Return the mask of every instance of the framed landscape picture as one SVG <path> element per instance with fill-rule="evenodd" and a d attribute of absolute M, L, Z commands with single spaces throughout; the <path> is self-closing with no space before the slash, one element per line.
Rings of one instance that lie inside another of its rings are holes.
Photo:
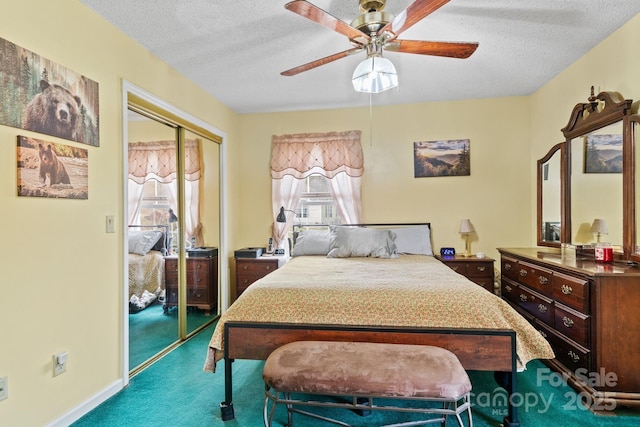
<path fill-rule="evenodd" d="M 18 196 L 76 199 L 88 199 L 88 150 L 64 144 L 60 144 L 23 136 L 18 136 L 17 147 L 17 190 Z"/>
<path fill-rule="evenodd" d="M 468 176 L 470 175 L 470 139 L 462 139 L 460 140 L 441 140 L 414 142 L 414 177 Z"/>
<path fill-rule="evenodd" d="M 584 173 L 622 173 L 623 158 L 622 151 L 622 135 L 616 134 L 605 134 L 601 135 L 589 135 L 584 138 Z"/>
<path fill-rule="evenodd" d="M 100 143 L 99 138 L 99 87 L 98 83 L 55 62 L 19 46 L 7 40 L 0 38 L 0 124 L 36 132 L 98 147 Z"/>

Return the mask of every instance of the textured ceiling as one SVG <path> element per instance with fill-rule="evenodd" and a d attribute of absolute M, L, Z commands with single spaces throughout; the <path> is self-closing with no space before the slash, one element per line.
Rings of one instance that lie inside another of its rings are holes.
<path fill-rule="evenodd" d="M 351 48 L 348 38 L 284 9 L 287 0 L 258 1 L 254 0 L 80 0 L 86 5 L 172 66 L 237 113 L 248 113 L 369 106 L 369 94 L 356 93 L 351 86 L 351 76 L 357 64 L 366 57 L 360 53 L 291 77 L 280 76 L 281 71 Z M 417 40 L 479 42 L 478 50 L 469 59 L 456 59 L 392 52 L 384 53 L 398 69 L 400 88 L 371 96 L 373 105 L 381 105 L 526 95 L 531 94 L 621 26 L 640 11 L 640 0 L 452 0 L 403 33 L 400 38 Z M 310 0 L 313 4 L 348 23 L 360 14 L 357 0 Z M 413 0 L 388 0 L 385 11 L 395 16 L 411 4 Z"/>

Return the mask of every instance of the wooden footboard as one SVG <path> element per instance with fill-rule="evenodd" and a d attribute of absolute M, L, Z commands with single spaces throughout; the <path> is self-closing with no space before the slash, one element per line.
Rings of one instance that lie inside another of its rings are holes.
<path fill-rule="evenodd" d="M 516 383 L 517 361 L 515 341 L 516 335 L 514 330 L 478 329 L 417 328 L 300 324 L 237 322 L 226 322 L 225 327 L 225 401 L 221 403 L 222 419 L 226 421 L 234 418 L 232 402 L 232 374 L 231 363 L 236 359 L 265 360 L 273 350 L 289 342 L 308 340 L 333 341 L 350 341 L 430 345 L 446 348 L 456 355 L 466 370 L 491 371 L 504 374 L 505 382 L 500 384 L 510 395 L 516 392 Z M 517 408 L 510 405 L 508 417 L 504 419 L 504 426 L 519 426 Z"/>

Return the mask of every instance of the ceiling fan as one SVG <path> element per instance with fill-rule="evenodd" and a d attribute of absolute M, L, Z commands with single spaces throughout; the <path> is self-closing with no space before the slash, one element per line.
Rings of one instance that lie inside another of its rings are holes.
<path fill-rule="evenodd" d="M 387 0 L 359 0 L 360 10 L 362 14 L 353 20 L 350 25 L 308 2 L 303 0 L 295 0 L 286 4 L 284 8 L 346 36 L 354 47 L 350 49 L 298 66 L 282 72 L 282 76 L 292 76 L 332 62 L 358 52 L 366 51 L 367 60 L 382 59 L 388 62 L 395 73 L 395 69 L 390 62 L 382 57 L 383 50 L 396 52 L 467 59 L 478 47 L 478 43 L 402 40 L 397 38 L 401 33 L 409 28 L 451 0 L 416 0 L 403 11 L 395 17 L 383 10 Z M 354 88 L 355 86 L 356 73 L 354 73 Z"/>

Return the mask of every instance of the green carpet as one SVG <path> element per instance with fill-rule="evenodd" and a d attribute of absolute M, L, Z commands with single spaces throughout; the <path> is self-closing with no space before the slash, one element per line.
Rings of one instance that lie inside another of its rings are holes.
<path fill-rule="evenodd" d="M 223 361 L 219 365 L 219 370 L 216 374 L 207 373 L 202 370 L 213 326 L 209 326 L 200 333 L 143 371 L 132 379 L 129 386 L 72 425 L 74 427 L 111 426 L 182 426 L 187 427 L 204 426 L 255 427 L 263 425 L 262 410 L 264 387 L 261 377 L 263 362 L 238 360 L 233 365 L 235 419 L 223 423 L 220 417 L 219 403 L 224 400 L 224 384 Z M 640 412 L 622 411 L 616 416 L 597 416 L 576 404 L 576 394 L 569 386 L 556 384 L 554 377 L 550 380 L 548 367 L 535 361 L 529 363 L 527 371 L 519 374 L 520 418 L 522 427 L 555 426 L 605 427 L 640 425 Z M 474 393 L 473 419 L 475 427 L 499 426 L 506 408 L 498 399 L 505 394 L 496 386 L 491 373 L 481 372 L 470 372 Z M 384 412 L 375 412 L 365 418 L 347 410 L 327 410 L 342 420 L 360 426 L 373 426 L 411 416 Z M 331 425 L 299 415 L 294 415 L 294 427 Z M 277 410 L 274 426 L 282 426 L 286 419 L 284 408 Z M 451 419 L 447 425 L 455 425 Z"/>
<path fill-rule="evenodd" d="M 161 303 L 151 305 L 139 312 L 129 314 L 129 332 L 130 336 L 129 349 L 129 367 L 131 370 L 173 343 L 178 340 L 178 320 L 176 308 L 171 308 L 165 316 Z M 205 316 L 204 311 L 194 308 L 188 308 L 187 317 L 187 333 L 193 331 L 213 318 L 213 316 Z"/>

